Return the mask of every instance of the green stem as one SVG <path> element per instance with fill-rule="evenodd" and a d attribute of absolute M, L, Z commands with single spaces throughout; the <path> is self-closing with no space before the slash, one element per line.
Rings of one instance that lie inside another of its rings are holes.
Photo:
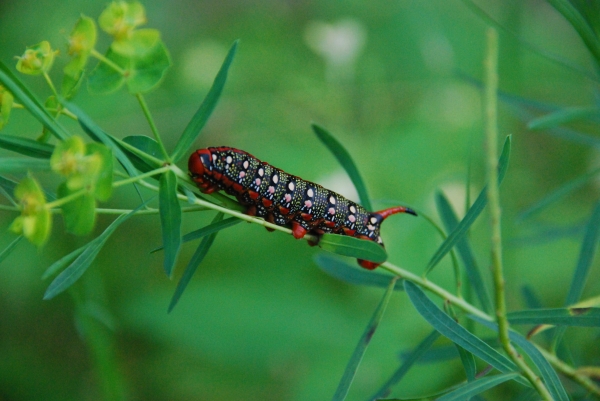
<path fill-rule="evenodd" d="M 51 79 L 47 73 L 48 72 L 43 72 L 43 76 L 46 81 L 48 84 L 55 97 L 58 99 L 58 93 Z"/>
<path fill-rule="evenodd" d="M 511 344 L 509 337 L 509 324 L 506 315 L 505 281 L 503 273 L 501 227 L 501 216 L 498 183 L 497 158 L 497 102 L 498 80 L 497 68 L 498 54 L 498 41 L 497 32 L 491 27 L 487 32 L 487 56 L 485 62 L 485 91 L 484 95 L 485 117 L 485 126 L 487 149 L 487 172 L 488 178 L 487 193 L 489 205 L 491 225 L 491 257 L 492 269 L 495 291 L 496 316 L 498 325 L 499 340 L 505 351 L 522 372 L 536 390 L 545 400 L 552 401 L 553 398 L 544 384 Z"/>
<path fill-rule="evenodd" d="M 400 267 L 386 262 L 379 267 L 403 279 L 411 282 L 425 289 L 447 301 L 465 312 L 469 313 L 491 322 L 494 322 L 494 318 L 463 299 L 456 296 L 446 290 L 422 277 Z M 591 380 L 586 376 L 579 373 L 576 369 L 562 361 L 555 355 L 535 344 L 534 344 L 543 355 L 557 370 L 578 383 L 595 395 L 600 396 L 600 388 Z"/>
<path fill-rule="evenodd" d="M 113 182 L 113 188 L 115 188 L 128 184 L 136 182 L 141 181 L 146 178 L 163 173 L 171 169 L 171 166 L 165 166 L 160 168 L 159 168 L 136 176 L 121 180 L 122 181 Z"/>
<path fill-rule="evenodd" d="M 127 75 L 127 71 L 103 55 L 98 52 L 94 49 L 92 49 L 90 55 L 91 55 L 107 65 L 123 76 Z"/>
<path fill-rule="evenodd" d="M 45 207 L 49 210 L 55 208 L 57 208 L 89 192 L 87 188 L 83 188 L 71 194 L 56 200 L 52 202 L 46 203 Z"/>
<path fill-rule="evenodd" d="M 96 213 L 100 214 L 113 215 L 118 215 L 127 214 L 133 211 L 132 209 L 116 209 L 96 208 Z M 184 213 L 189 212 L 194 212 L 211 210 L 207 208 L 202 206 L 193 206 L 191 207 L 184 207 L 180 210 Z M 158 214 L 160 209 L 150 208 L 149 209 L 141 210 L 136 212 L 136 216 L 137 215 Z"/>
<path fill-rule="evenodd" d="M 169 163 L 171 163 L 171 160 L 165 148 L 149 109 L 142 94 L 138 93 L 135 95 L 138 100 L 146 118 L 149 124 L 155 139 L 156 140 L 165 159 Z"/>

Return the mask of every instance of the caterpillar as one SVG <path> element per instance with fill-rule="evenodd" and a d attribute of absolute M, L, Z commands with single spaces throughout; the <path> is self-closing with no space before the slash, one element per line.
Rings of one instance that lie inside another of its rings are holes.
<path fill-rule="evenodd" d="M 261 160 L 242 150 L 230 147 L 211 147 L 197 150 L 189 157 L 188 165 L 190 176 L 203 193 L 210 193 L 221 190 L 235 197 L 240 204 L 247 206 L 246 214 L 263 218 L 267 221 L 282 226 L 291 224 L 293 236 L 297 239 L 303 238 L 309 232 L 318 235 L 325 233 L 334 233 L 374 241 L 383 246 L 383 242 L 380 236 L 380 225 L 389 216 L 398 213 L 417 215 L 415 211 L 406 207 L 398 206 L 375 212 L 370 212 L 360 205 L 340 195 L 317 184 L 292 175 Z M 366 260 L 358 259 L 359 265 L 370 270 L 375 269 L 379 264 Z"/>

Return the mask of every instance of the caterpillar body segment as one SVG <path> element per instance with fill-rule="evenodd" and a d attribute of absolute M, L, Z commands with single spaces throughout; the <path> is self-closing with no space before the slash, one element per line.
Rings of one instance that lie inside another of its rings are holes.
<path fill-rule="evenodd" d="M 373 241 L 383 246 L 383 242 L 380 236 L 380 225 L 390 215 L 400 213 L 417 214 L 412 209 L 400 206 L 376 212 L 370 212 L 358 204 L 333 191 L 327 189 L 318 184 L 297 177 L 258 159 L 245 151 L 229 147 L 212 147 L 195 151 L 189 158 L 188 167 L 192 179 L 205 194 L 221 190 L 234 197 L 243 205 L 247 206 L 246 214 L 260 217 L 279 226 L 291 224 L 292 232 L 295 238 L 300 239 L 310 232 L 319 235 L 330 233 L 352 236 Z M 375 269 L 379 264 L 364 260 L 357 260 L 361 266 L 370 270 Z"/>

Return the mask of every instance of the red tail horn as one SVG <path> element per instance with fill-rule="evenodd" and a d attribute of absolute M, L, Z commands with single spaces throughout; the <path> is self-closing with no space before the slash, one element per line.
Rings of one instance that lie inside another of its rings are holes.
<path fill-rule="evenodd" d="M 409 208 L 400 206 L 396 207 L 385 209 L 374 213 L 381 216 L 383 220 L 384 220 L 391 215 L 399 213 L 406 213 L 411 214 L 417 217 L 417 213 L 413 210 Z"/>

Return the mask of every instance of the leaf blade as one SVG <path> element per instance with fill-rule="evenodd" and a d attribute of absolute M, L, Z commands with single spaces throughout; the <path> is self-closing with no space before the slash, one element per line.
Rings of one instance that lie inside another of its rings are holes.
<path fill-rule="evenodd" d="M 188 263 L 184 272 L 179 281 L 168 308 L 168 313 L 170 313 L 175 307 L 198 267 L 202 262 L 208 252 L 214 241 L 218 232 L 216 232 L 204 237 L 198 246 L 194 254 Z M 218 212 L 212 222 L 214 224 L 222 220 L 223 216 L 223 212 Z"/>
<path fill-rule="evenodd" d="M 370 271 L 363 268 L 356 268 L 337 258 L 326 254 L 320 254 L 315 257 L 316 263 L 324 272 L 333 277 L 351 284 L 372 286 L 382 288 L 386 288 L 392 276 L 374 271 Z M 395 286 L 395 290 L 403 291 L 404 289 L 402 282 L 398 281 Z"/>
<path fill-rule="evenodd" d="M 213 111 L 219 99 L 224 87 L 227 77 L 229 69 L 231 65 L 237 49 L 238 41 L 236 40 L 230 49 L 208 93 L 197 111 L 184 130 L 176 145 L 172 155 L 172 160 L 175 162 L 179 161 L 186 153 L 198 136 L 200 132 L 205 125 Z"/>
<path fill-rule="evenodd" d="M 147 204 L 152 198 L 151 198 L 129 213 L 118 217 L 105 229 L 103 233 L 89 243 L 78 257 L 62 272 L 53 280 L 46 290 L 43 299 L 48 300 L 63 292 L 72 285 L 85 273 L 112 233 L 124 222 L 141 208 Z"/>
<path fill-rule="evenodd" d="M 542 324 L 581 327 L 600 327 L 600 308 L 547 308 L 543 309 L 533 309 L 510 312 L 506 315 L 511 324 L 529 324 L 538 325 Z"/>
<path fill-rule="evenodd" d="M 311 126 L 316 135 L 334 156 L 347 173 L 355 187 L 359 196 L 360 202 L 363 207 L 369 211 L 373 211 L 369 196 L 364 182 L 352 158 L 349 153 L 338 140 L 325 129 L 318 125 L 313 123 Z"/>
<path fill-rule="evenodd" d="M 181 228 L 182 214 L 181 209 L 177 195 L 177 177 L 173 171 L 169 170 L 160 176 L 159 185 L 159 210 L 164 251 L 164 269 L 168 277 L 171 277 L 181 246 L 182 241 L 181 236 Z"/>
<path fill-rule="evenodd" d="M 421 316 L 445 337 L 454 342 L 503 373 L 508 373 L 518 370 L 512 361 L 492 348 L 486 343 L 455 322 L 452 318 L 442 311 L 426 296 L 424 292 L 411 282 L 405 281 L 405 289 L 411 301 Z M 526 385 L 530 384 L 524 379 L 520 377 L 516 380 Z"/>
<path fill-rule="evenodd" d="M 487 204 L 487 185 L 482 190 L 474 203 L 469 209 L 465 216 L 456 227 L 443 242 L 438 249 L 429 262 L 427 268 L 428 271 L 440 262 L 441 260 L 467 232 L 470 227 L 478 217 Z M 510 154 L 511 137 L 510 135 L 506 138 L 498 164 L 498 183 L 501 183 L 507 171 Z"/>
<path fill-rule="evenodd" d="M 374 312 L 365 330 L 353 352 L 352 356 L 349 360 L 343 375 L 339 383 L 332 400 L 335 401 L 340 401 L 344 400 L 348 392 L 359 365 L 372 337 L 376 330 L 382 318 L 396 283 L 397 277 L 391 278 L 391 280 L 380 302 Z"/>
<path fill-rule="evenodd" d="M 490 312 L 492 309 L 492 304 L 488 289 L 486 287 L 481 275 L 467 237 L 463 236 L 464 237 L 458 240 L 456 246 L 460 257 L 463 262 L 467 276 L 472 287 L 475 291 L 481 305 L 485 312 Z M 436 196 L 436 204 L 446 230 L 449 232 L 453 231 L 458 225 L 458 219 L 445 195 L 439 191 Z"/>
<path fill-rule="evenodd" d="M 343 235 L 324 233 L 318 243 L 319 247 L 327 251 L 342 255 L 370 261 L 377 263 L 383 263 L 387 258 L 387 254 L 384 248 L 380 245 L 373 241 L 361 239 L 354 237 Z"/>
<path fill-rule="evenodd" d="M 544 381 L 548 390 L 554 399 L 558 401 L 569 401 L 569 397 L 560 380 L 556 372 L 538 349 L 523 336 L 511 329 L 509 332 L 509 339 L 516 344 L 529 356 L 531 360 L 536 366 L 540 372 L 540 375 Z M 469 318 L 495 331 L 498 331 L 498 327 L 495 323 L 484 320 L 476 316 L 469 315 Z"/>
<path fill-rule="evenodd" d="M 35 97 L 31 91 L 20 81 L 4 63 L 0 61 L 0 81 L 27 110 L 45 127 L 55 136 L 59 139 L 64 140 L 70 135 L 67 132 L 49 113 Z"/>
<path fill-rule="evenodd" d="M 511 373 L 500 374 L 475 380 L 466 384 L 451 392 L 437 399 L 439 401 L 462 401 L 471 397 L 479 394 L 489 389 L 497 386 L 507 381 L 512 380 L 518 377 L 518 373 L 513 372 Z"/>
<path fill-rule="evenodd" d="M 0 147 L 9 150 L 28 156 L 45 159 L 49 159 L 54 150 L 54 146 L 52 145 L 21 137 L 9 135 L 4 135 L 0 134 Z"/>

